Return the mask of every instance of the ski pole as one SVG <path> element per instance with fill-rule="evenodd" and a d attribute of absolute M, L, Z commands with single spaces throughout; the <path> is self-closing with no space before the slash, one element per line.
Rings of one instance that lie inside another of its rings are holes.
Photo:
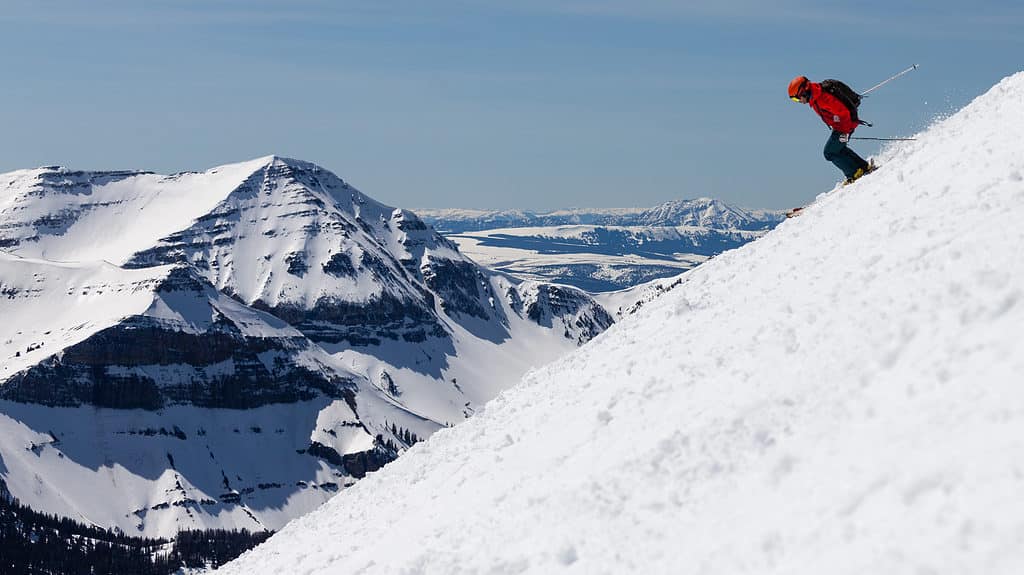
<path fill-rule="evenodd" d="M 916 138 L 886 138 L 864 137 L 852 137 L 849 139 L 856 140 L 864 140 L 887 141 L 914 141 Z"/>
<path fill-rule="evenodd" d="M 893 80 L 898 78 L 918 68 L 918 64 L 916 64 L 894 75 L 887 79 L 872 87 L 860 94 L 862 97 Z"/>

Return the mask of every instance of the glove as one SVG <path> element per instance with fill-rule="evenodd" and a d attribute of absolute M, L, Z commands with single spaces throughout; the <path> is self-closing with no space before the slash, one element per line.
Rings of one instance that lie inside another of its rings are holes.
<path fill-rule="evenodd" d="M 844 134 L 840 134 L 838 140 L 842 143 L 846 144 L 849 140 L 851 135 L 848 133 L 842 133 Z"/>

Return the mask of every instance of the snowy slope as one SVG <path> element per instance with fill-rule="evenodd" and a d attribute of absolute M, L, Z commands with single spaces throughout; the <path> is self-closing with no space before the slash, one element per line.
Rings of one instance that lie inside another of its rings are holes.
<path fill-rule="evenodd" d="M 142 172 L 86 172 L 50 167 L 0 174 L 0 246 L 23 256 L 60 261 L 90 261 L 103 259 L 119 265 L 143 246 L 148 247 L 163 237 L 186 227 L 195 219 L 210 211 L 243 180 L 267 162 L 270 158 L 259 158 L 252 161 L 217 167 L 202 173 L 184 173 L 166 176 Z"/>
<path fill-rule="evenodd" d="M 638 312 L 641 308 L 659 298 L 669 291 L 679 287 L 686 281 L 686 274 L 681 274 L 676 276 L 652 280 L 626 289 L 610 292 L 595 294 L 596 301 L 618 321 L 624 317 Z"/>
<path fill-rule="evenodd" d="M 802 217 L 784 223 L 765 237 L 690 271 L 682 285 L 652 302 L 578 351 L 531 374 L 467 423 L 443 431 L 226 567 L 223 573 L 1021 573 L 1023 569 L 1024 399 L 1024 189 L 1024 78 L 1024 73 L 1009 77 L 955 115 L 920 134 L 917 141 L 883 152 L 880 171 L 858 183 L 826 194 Z"/>
<path fill-rule="evenodd" d="M 171 537 L 180 529 L 245 528 L 254 531 L 279 529 L 290 520 L 316 508 L 355 480 L 344 468 L 306 454 L 319 417 L 348 408 L 343 400 L 320 399 L 271 405 L 245 410 L 171 406 L 160 411 L 111 409 L 91 407 L 56 407 L 0 400 L 0 473 L 13 494 L 36 511 L 59 515 L 85 524 L 117 529 L 131 535 Z M 353 440 L 353 450 L 365 449 L 371 438 L 361 446 Z"/>
<path fill-rule="evenodd" d="M 20 258 L 0 251 L 0 306 L 4 319 L 0 324 L 0 359 L 2 363 L 1 380 L 36 363 L 45 355 L 50 355 L 82 341 L 96 332 L 114 325 L 124 317 L 141 313 L 153 304 L 155 287 L 170 274 L 171 266 L 127 271 L 106 263 L 63 264 L 34 259 Z"/>

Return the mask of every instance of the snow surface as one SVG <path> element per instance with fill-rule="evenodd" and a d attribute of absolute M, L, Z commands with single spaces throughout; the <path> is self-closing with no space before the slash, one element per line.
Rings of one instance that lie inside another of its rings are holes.
<path fill-rule="evenodd" d="M 1024 144 L 1024 77 L 1023 73 L 1009 77 L 961 111 L 907 143 L 882 152 L 879 171 L 859 183 L 824 194 L 802 217 L 784 223 L 766 237 L 716 258 L 687 274 L 682 285 L 653 301 L 574 353 L 532 373 L 470 420 L 436 435 L 222 569 L 223 573 L 1017 573 L 1024 572 L 1024 256 Z"/>
<path fill-rule="evenodd" d="M 33 242 L 22 243 L 16 250 L 19 255 L 58 261 L 78 261 L 105 260 L 119 265 L 143 246 L 150 246 L 169 234 L 188 227 L 194 219 L 209 212 L 245 178 L 275 158 L 265 157 L 245 162 L 216 167 L 202 173 L 189 172 L 167 176 L 145 173 L 122 172 L 107 178 L 61 168 L 57 172 L 65 177 L 51 185 L 57 193 L 41 194 L 36 186 L 43 174 L 54 170 L 46 168 L 18 171 L 0 175 L 0 186 L 9 192 L 0 196 L 0 225 L 17 229 L 13 224 L 49 216 L 59 209 L 68 214 L 77 212 L 67 228 L 40 236 Z M 86 183 L 90 177 L 96 180 L 95 185 L 74 185 Z"/>
<path fill-rule="evenodd" d="M 125 317 L 143 313 L 154 304 L 154 289 L 161 280 L 165 279 L 173 266 L 162 266 L 138 270 L 125 270 L 103 262 L 74 264 L 22 258 L 0 251 L 0 343 L 1 381 L 53 354 L 81 342 L 98 331 L 112 326 Z"/>

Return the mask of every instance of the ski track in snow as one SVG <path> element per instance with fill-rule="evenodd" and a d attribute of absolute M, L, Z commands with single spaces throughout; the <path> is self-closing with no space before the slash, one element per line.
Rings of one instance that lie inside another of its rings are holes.
<path fill-rule="evenodd" d="M 436 435 L 219 571 L 227 573 L 802 573 L 1024 573 L 1024 392 L 1024 232 L 1019 225 L 1024 217 L 1024 72 L 1007 78 L 956 115 L 880 155 L 881 170 L 854 185 L 826 194 L 800 218 L 786 222 L 764 238 L 705 263 L 687 275 L 684 283 L 569 356 L 533 372 L 470 420 Z"/>

